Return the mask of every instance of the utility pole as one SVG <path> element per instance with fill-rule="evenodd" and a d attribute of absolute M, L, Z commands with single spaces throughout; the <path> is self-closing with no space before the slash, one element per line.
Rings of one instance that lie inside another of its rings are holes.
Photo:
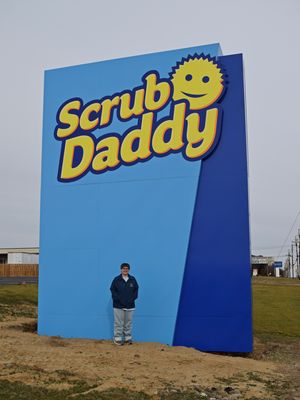
<path fill-rule="evenodd" d="M 288 250 L 288 257 L 287 262 L 288 260 L 288 267 L 287 265 L 288 269 L 288 276 L 286 277 L 291 278 L 291 257 L 290 250 Z"/>
<path fill-rule="evenodd" d="M 291 273 L 292 271 L 291 275 L 291 278 L 294 278 L 294 246 L 292 241 L 291 248 Z"/>
<path fill-rule="evenodd" d="M 295 240 L 296 242 L 296 247 L 297 269 L 297 278 L 300 279 L 300 229 L 298 229 L 298 235 L 297 235 Z"/>
<path fill-rule="evenodd" d="M 296 235 L 295 238 L 295 239 L 293 243 L 294 243 L 295 251 L 295 261 L 294 276 L 295 278 L 298 277 L 298 239 Z"/>

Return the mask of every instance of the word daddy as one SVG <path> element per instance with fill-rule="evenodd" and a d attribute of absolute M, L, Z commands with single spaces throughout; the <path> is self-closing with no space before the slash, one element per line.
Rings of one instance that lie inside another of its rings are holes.
<path fill-rule="evenodd" d="M 84 104 L 80 98 L 72 98 L 63 103 L 57 113 L 57 125 L 55 129 L 55 138 L 62 142 L 58 179 L 61 182 L 78 180 L 90 171 L 97 174 L 116 169 L 122 165 L 132 165 L 138 162 L 143 162 L 154 156 L 165 156 L 171 153 L 181 152 L 184 158 L 188 160 L 198 160 L 207 157 L 214 148 L 217 142 L 221 116 L 221 108 L 216 102 L 220 99 L 224 90 L 223 75 L 216 61 L 208 56 L 200 55 L 195 55 L 184 59 L 173 68 L 169 79 L 162 79 L 157 71 L 149 71 L 142 78 L 142 85 L 131 90 L 127 90 L 99 100 L 94 100 Z M 116 133 L 105 134 L 97 138 L 94 134 L 96 130 L 107 127 L 113 122 L 114 112 L 117 119 L 122 122 L 137 118 L 137 123 L 122 134 Z M 170 104 L 168 115 L 158 119 L 158 112 L 165 108 Z"/>

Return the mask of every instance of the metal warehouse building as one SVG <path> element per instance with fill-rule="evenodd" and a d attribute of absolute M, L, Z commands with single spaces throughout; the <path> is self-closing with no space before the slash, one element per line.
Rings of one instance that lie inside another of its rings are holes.
<path fill-rule="evenodd" d="M 38 264 L 39 262 L 39 248 L 33 247 L 27 247 L 25 248 L 0 248 L 0 264 Z"/>

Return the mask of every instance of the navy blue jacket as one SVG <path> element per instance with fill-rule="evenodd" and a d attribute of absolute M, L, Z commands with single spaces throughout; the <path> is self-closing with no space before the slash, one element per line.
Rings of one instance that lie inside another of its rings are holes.
<path fill-rule="evenodd" d="M 135 301 L 138 296 L 138 285 L 136 279 L 132 276 L 128 274 L 128 279 L 126 283 L 124 279 L 123 280 L 122 273 L 113 279 L 110 289 L 112 294 L 113 303 L 113 307 L 121 309 L 124 308 L 135 308 Z"/>

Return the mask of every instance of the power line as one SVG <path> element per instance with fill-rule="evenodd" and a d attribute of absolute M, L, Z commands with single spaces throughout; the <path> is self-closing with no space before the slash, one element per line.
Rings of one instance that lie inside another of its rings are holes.
<path fill-rule="evenodd" d="M 268 246 L 260 247 L 256 247 L 251 250 L 256 251 L 263 250 L 272 249 L 283 248 L 283 247 L 287 248 L 291 247 L 289 245 L 285 245 L 285 246 L 280 245 L 278 246 Z"/>
<path fill-rule="evenodd" d="M 277 257 L 279 258 L 281 255 L 281 253 L 286 244 L 287 240 L 288 240 L 291 233 L 294 228 L 295 225 L 300 214 L 300 211 L 298 211 L 298 212 L 291 227 L 287 236 L 281 247 L 280 251 Z"/>

